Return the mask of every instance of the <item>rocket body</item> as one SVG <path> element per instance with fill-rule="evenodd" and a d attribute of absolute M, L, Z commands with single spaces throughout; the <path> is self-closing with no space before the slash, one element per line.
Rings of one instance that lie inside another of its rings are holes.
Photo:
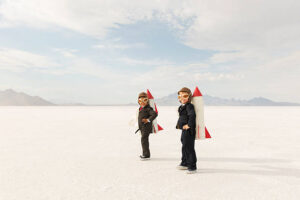
<path fill-rule="evenodd" d="M 149 106 L 153 108 L 153 109 L 158 115 L 158 111 L 156 105 L 154 101 L 154 98 L 148 89 L 147 90 L 147 94 L 149 101 Z M 154 133 L 159 133 L 157 132 L 163 130 L 163 129 L 159 124 L 158 126 L 157 119 L 156 117 L 152 122 L 153 127 L 152 125 L 153 134 Z"/>
<path fill-rule="evenodd" d="M 192 97 L 192 102 L 191 102 L 194 106 L 195 111 L 196 115 L 196 135 L 195 139 L 199 140 L 200 139 L 204 139 L 211 138 L 211 137 L 205 126 L 204 119 L 204 107 L 203 96 L 197 86 Z"/>

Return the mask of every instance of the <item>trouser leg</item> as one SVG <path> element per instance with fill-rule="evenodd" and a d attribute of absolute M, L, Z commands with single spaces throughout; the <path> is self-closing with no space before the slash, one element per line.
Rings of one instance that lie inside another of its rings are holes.
<path fill-rule="evenodd" d="M 146 133 L 142 133 L 141 141 L 143 152 L 143 156 L 148 157 L 150 157 L 149 140 L 149 132 L 148 134 Z"/>
<path fill-rule="evenodd" d="M 197 160 L 195 149 L 195 133 L 188 131 L 183 131 L 182 135 L 183 147 L 183 154 L 185 158 L 186 163 L 186 167 L 187 165 L 189 169 L 195 169 L 197 168 L 196 164 Z"/>
<path fill-rule="evenodd" d="M 195 169 L 197 168 L 196 164 L 197 160 L 195 149 L 195 136 L 193 135 L 189 135 L 188 140 L 187 151 L 188 159 L 187 157 L 188 163 L 189 170 L 190 169 Z"/>
<path fill-rule="evenodd" d="M 186 140 L 184 134 L 184 132 L 182 132 L 181 137 L 182 148 L 181 151 L 182 151 L 181 164 L 179 165 L 186 166 L 187 166 L 186 153 Z"/>

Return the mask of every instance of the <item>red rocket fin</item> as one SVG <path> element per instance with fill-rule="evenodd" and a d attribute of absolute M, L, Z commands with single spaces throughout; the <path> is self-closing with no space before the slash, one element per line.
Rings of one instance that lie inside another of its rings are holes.
<path fill-rule="evenodd" d="M 205 138 L 211 138 L 211 136 L 208 131 L 206 127 L 205 128 Z"/>
<path fill-rule="evenodd" d="M 156 134 L 157 133 L 155 128 L 154 125 L 152 125 L 154 133 Z"/>
<path fill-rule="evenodd" d="M 155 111 L 158 115 L 158 112 L 156 104 L 154 104 L 155 106 Z"/>
<path fill-rule="evenodd" d="M 157 123 L 158 127 L 158 131 L 165 130 L 158 124 Z"/>
<path fill-rule="evenodd" d="M 147 93 L 148 99 L 154 99 L 154 98 L 148 89 L 147 88 Z"/>
<path fill-rule="evenodd" d="M 202 96 L 201 92 L 200 91 L 196 85 L 195 91 L 194 89 L 193 97 Z"/>

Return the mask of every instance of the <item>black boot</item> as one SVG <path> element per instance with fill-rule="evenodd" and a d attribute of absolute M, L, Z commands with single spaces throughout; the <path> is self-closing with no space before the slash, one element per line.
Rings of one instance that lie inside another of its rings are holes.
<path fill-rule="evenodd" d="M 140 159 L 143 160 L 150 160 L 150 157 L 145 157 L 147 156 L 140 155 Z"/>

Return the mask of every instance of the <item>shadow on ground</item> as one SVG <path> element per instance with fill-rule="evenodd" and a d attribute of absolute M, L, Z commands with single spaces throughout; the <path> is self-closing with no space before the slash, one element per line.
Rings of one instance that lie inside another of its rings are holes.
<path fill-rule="evenodd" d="M 241 174 L 255 175 L 272 176 L 284 176 L 291 177 L 300 178 L 300 169 L 292 168 L 285 168 L 270 166 L 267 164 L 275 164 L 290 163 L 293 161 L 286 159 L 264 158 L 245 158 L 223 157 L 215 157 L 211 158 L 205 157 L 206 158 L 198 158 L 198 165 L 199 167 L 199 162 L 203 161 L 208 162 L 217 162 L 240 163 L 245 163 L 245 169 L 214 169 L 210 168 L 210 169 L 198 167 L 198 172 L 198 174 L 205 173 L 220 173 Z M 164 162 L 176 161 L 180 162 L 180 158 L 161 158 L 152 158 L 151 161 L 159 161 Z M 240 164 L 238 167 L 239 168 L 243 167 Z M 256 168 L 252 170 L 248 168 Z M 248 166 L 252 163 L 253 165 Z M 256 169 L 261 168 L 263 169 Z"/>

